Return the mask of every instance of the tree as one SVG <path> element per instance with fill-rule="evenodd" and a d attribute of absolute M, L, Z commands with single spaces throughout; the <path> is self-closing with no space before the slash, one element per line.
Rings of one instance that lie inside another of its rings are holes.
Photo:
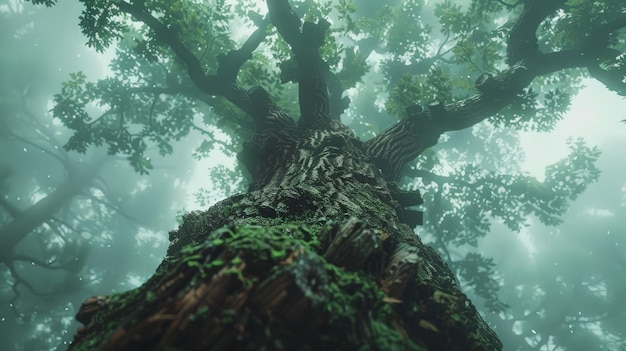
<path fill-rule="evenodd" d="M 128 168 L 125 158 L 108 156 L 104 150 L 92 148 L 85 154 L 70 153 L 62 148 L 71 132 L 53 120 L 48 112 L 50 99 L 67 75 L 67 68 L 81 67 L 94 74 L 96 64 L 79 64 L 85 59 L 96 61 L 98 54 L 89 52 L 83 45 L 81 34 L 70 28 L 58 28 L 52 31 L 48 28 L 65 15 L 71 19 L 80 14 L 79 4 L 68 4 L 51 10 L 34 8 L 18 2 L 0 3 L 0 45 L 3 49 L 0 58 L 0 107 L 2 114 L 0 121 L 0 237 L 0 317 L 4 337 L 0 341 L 0 349 L 23 350 L 54 349 L 71 341 L 71 334 L 78 326 L 73 317 L 84 298 L 97 293 L 123 291 L 136 286 L 130 279 L 148 277 L 166 249 L 166 240 L 145 240 L 151 233 L 170 229 L 175 223 L 175 209 L 161 219 L 153 213 L 164 213 L 184 195 L 170 183 L 186 172 L 191 156 L 171 158 L 168 163 L 159 162 L 159 173 L 146 180 Z M 96 264 L 105 260 L 113 250 L 120 256 L 111 265 Z M 50 53 L 56 50 L 66 53 L 62 61 Z M 65 41 L 61 44 L 54 42 L 54 35 L 64 36 Z M 154 250 L 158 258 L 149 258 Z M 137 267 L 129 274 L 128 267 Z M 149 268 L 140 269 L 142 263 Z"/>
<path fill-rule="evenodd" d="M 75 74 L 55 98 L 54 115 L 76 132 L 65 147 L 83 152 L 89 144 L 107 144 L 110 154 L 126 154 L 136 171 L 146 173 L 152 165 L 143 152 L 152 143 L 164 154 L 171 152 L 170 142 L 196 128 L 215 140 L 215 131 L 197 126 L 197 120 L 229 132 L 231 140 L 220 142 L 223 148 L 239 151 L 239 159 L 249 174 L 249 192 L 222 201 L 204 213 L 188 213 L 179 229 L 171 234 L 169 253 L 153 277 L 142 287 L 124 294 L 89 299 L 76 317 L 86 326 L 77 334 L 73 349 L 86 349 L 99 344 L 104 349 L 157 348 L 192 349 L 330 348 L 335 349 L 500 349 L 500 342 L 459 289 L 453 274 L 433 249 L 424 245 L 411 228 L 422 222 L 420 193 L 398 187 L 407 174 L 438 186 L 432 198 L 425 196 L 431 206 L 449 205 L 448 216 L 427 218 L 427 225 L 443 228 L 441 239 L 472 243 L 489 228 L 487 216 L 501 218 L 508 227 L 519 228 L 520 218 L 532 213 L 547 223 L 556 222 L 571 200 L 598 176 L 592 164 L 598 153 L 581 142 L 572 142 L 572 156 L 553 167 L 544 183 L 520 175 L 487 173 L 502 170 L 497 163 L 485 171 L 469 165 L 448 178 L 431 172 L 437 156 L 428 151 L 445 132 L 467 129 L 490 117 L 493 125 L 548 130 L 561 115 L 582 76 L 589 75 L 624 96 L 624 41 L 618 32 L 626 23 L 624 4 L 620 1 L 473 1 L 463 6 L 441 1 L 427 14 L 439 19 L 441 26 L 430 33 L 419 15 L 425 5 L 416 1 L 395 1 L 358 7 L 347 1 L 318 4 L 312 1 L 267 0 L 268 16 L 264 18 L 250 2 L 232 5 L 236 13 L 246 13 L 256 28 L 238 49 L 227 26 L 234 21 L 228 3 L 88 1 L 80 23 L 91 45 L 100 51 L 119 40 L 117 55 L 111 66 L 120 75 L 91 84 L 83 74 Z M 381 121 L 393 123 L 381 131 L 362 127 L 367 121 L 357 109 L 351 109 L 346 90 L 357 86 L 368 70 L 368 58 L 380 55 L 384 62 L 379 68 L 388 87 L 376 90 L 360 87 L 367 99 L 389 94 Z M 483 269 L 491 264 L 481 256 L 467 255 L 460 276 L 472 284 L 493 310 L 503 310 Z M 352 129 L 367 141 L 360 141 L 340 119 L 343 113 L 352 120 Z M 466 75 L 479 73 L 473 86 L 479 93 L 473 96 Z M 97 119 L 89 116 L 94 104 L 105 110 Z M 253 51 L 266 41 L 269 48 L 255 57 Z M 268 35 L 269 21 L 280 36 Z M 275 62 L 281 72 L 267 69 Z M 453 142 L 470 142 L 466 135 Z"/>

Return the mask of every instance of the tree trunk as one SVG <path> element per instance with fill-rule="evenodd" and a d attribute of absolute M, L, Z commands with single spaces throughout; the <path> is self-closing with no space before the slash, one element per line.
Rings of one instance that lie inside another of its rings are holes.
<path fill-rule="evenodd" d="M 171 233 L 168 254 L 152 278 L 139 288 L 121 294 L 87 299 L 76 317 L 83 325 L 76 335 L 70 350 L 449 350 L 500 350 L 501 343 L 456 284 L 453 274 L 432 248 L 424 245 L 407 223 L 416 224 L 420 220 L 418 212 L 405 208 L 421 203 L 419 194 L 399 191 L 370 160 L 365 146 L 341 126 L 297 131 L 283 128 L 281 133 L 259 133 L 244 149 L 241 159 L 249 168 L 254 182 L 247 194 L 233 196 L 202 212 L 188 213 L 179 229 Z"/>

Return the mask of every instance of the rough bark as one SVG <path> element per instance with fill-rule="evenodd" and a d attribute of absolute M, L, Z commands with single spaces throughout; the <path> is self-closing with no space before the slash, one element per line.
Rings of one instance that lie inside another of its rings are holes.
<path fill-rule="evenodd" d="M 70 350 L 157 350 L 287 350 L 349 350 L 363 348 L 370 350 L 499 350 L 500 342 L 456 284 L 453 274 L 432 249 L 424 245 L 402 219 L 403 207 L 420 203 L 419 195 L 399 192 L 370 160 L 363 144 L 346 131 L 316 131 L 255 146 L 257 164 L 273 171 L 262 175 L 252 191 L 222 201 L 205 212 L 194 212 L 186 215 L 180 228 L 170 233 L 171 244 L 167 256 L 153 277 L 140 288 L 121 294 L 89 299 L 77 317 L 85 325 L 77 334 Z M 275 145 L 282 145 L 282 157 L 276 158 Z"/>

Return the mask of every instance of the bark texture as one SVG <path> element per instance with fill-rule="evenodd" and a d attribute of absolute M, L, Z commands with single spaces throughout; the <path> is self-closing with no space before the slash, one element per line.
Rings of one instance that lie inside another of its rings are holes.
<path fill-rule="evenodd" d="M 88 299 L 77 317 L 85 325 L 77 334 L 71 350 L 288 350 L 497 350 L 501 348 L 499 340 L 480 317 L 471 303 L 459 290 L 452 273 L 431 248 L 425 246 L 402 219 L 404 207 L 420 204 L 419 194 L 400 193 L 370 160 L 363 144 L 345 130 L 316 130 L 279 140 L 254 146 L 256 163 L 250 164 L 251 169 L 270 169 L 266 174 L 256 173 L 258 181 L 250 192 L 227 199 L 205 211 L 187 214 L 180 228 L 170 234 L 171 243 L 167 256 L 153 277 L 140 288 L 122 294 Z M 282 153 L 277 157 L 275 145 L 281 145 Z"/>

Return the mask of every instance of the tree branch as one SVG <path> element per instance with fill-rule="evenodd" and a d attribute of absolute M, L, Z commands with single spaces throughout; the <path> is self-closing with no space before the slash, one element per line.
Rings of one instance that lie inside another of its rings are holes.
<path fill-rule="evenodd" d="M 255 110 L 257 106 L 253 105 L 246 91 L 236 84 L 236 78 L 242 65 L 252 57 L 252 53 L 265 38 L 266 28 L 268 21 L 264 20 L 259 28 L 250 36 L 240 49 L 231 51 L 226 54 L 219 54 L 218 59 L 219 66 L 216 75 L 210 75 L 206 74 L 199 60 L 178 38 L 176 32 L 165 25 L 147 11 L 141 2 L 131 4 L 121 0 L 118 4 L 120 10 L 132 16 L 139 21 L 145 24 L 154 31 L 157 39 L 171 48 L 174 53 L 186 66 L 188 75 L 196 87 L 207 94 L 222 96 L 247 113 L 258 116 Z"/>
<path fill-rule="evenodd" d="M 14 219 L 0 228 L 0 257 L 9 256 L 12 252 L 15 246 L 32 231 L 51 218 L 57 211 L 71 200 L 74 196 L 78 195 L 83 187 L 88 186 L 102 166 L 102 162 L 95 161 L 87 166 L 82 170 L 76 170 L 74 173 L 70 173 L 70 177 L 56 189 L 45 197 L 21 212 L 19 216 Z"/>
<path fill-rule="evenodd" d="M 16 287 L 20 284 L 24 285 L 33 295 L 36 295 L 41 297 L 53 295 L 55 293 L 47 292 L 41 292 L 37 290 L 25 279 L 19 274 L 13 262 L 9 263 L 6 263 L 6 267 L 9 269 L 10 273 L 14 280 L 12 287 L 18 298 L 19 295 L 19 291 Z"/>
<path fill-rule="evenodd" d="M 525 9 L 513 29 L 509 39 L 508 61 L 517 60 L 510 68 L 495 76 L 485 73 L 475 81 L 475 87 L 480 93 L 469 98 L 446 104 L 434 102 L 425 110 L 418 106 L 412 106 L 407 109 L 407 117 L 366 142 L 367 152 L 386 178 L 393 180 L 398 178 L 406 163 L 418 156 L 427 148 L 436 144 L 439 136 L 444 132 L 468 128 L 492 116 L 511 103 L 536 77 L 571 68 L 587 67 L 591 75 L 603 83 L 610 89 L 626 95 L 626 85 L 623 81 L 623 77 L 601 68 L 600 64 L 608 59 L 616 58 L 621 52 L 607 47 L 610 34 L 626 26 L 626 15 L 620 16 L 592 30 L 586 42 L 578 49 L 565 50 L 543 54 L 538 50 L 535 32 L 540 22 L 553 11 L 563 4 L 563 0 L 542 1 L 530 0 L 525 3 Z"/>
<path fill-rule="evenodd" d="M 407 117 L 379 134 L 365 143 L 366 152 L 381 171 L 384 177 L 389 180 L 397 180 L 406 164 L 420 154 L 427 148 L 436 144 L 442 132 L 436 124 L 432 122 L 432 116 L 429 110 L 422 110 L 419 106 L 417 111 L 409 112 Z"/>
<path fill-rule="evenodd" d="M 268 10 L 271 22 L 277 29 L 280 34 L 292 48 L 295 54 L 299 47 L 298 43 L 301 39 L 301 28 L 302 24 L 299 16 L 295 12 L 287 0 L 267 0 Z"/>
<path fill-rule="evenodd" d="M 27 103 L 22 95 L 21 104 L 21 114 L 27 118 L 21 118 L 17 117 L 18 120 L 29 124 L 28 128 L 41 136 L 43 141 L 45 141 L 53 147 L 57 149 L 58 145 L 54 142 L 55 140 L 49 135 L 47 127 L 42 125 L 31 111 L 27 107 Z M 7 136 L 41 151 L 46 154 L 51 156 L 57 160 L 65 168 L 68 162 L 67 155 L 58 153 L 53 149 L 47 148 L 15 133 L 4 120 L 0 120 L 0 123 Z"/>
<path fill-rule="evenodd" d="M 322 19 L 316 24 L 309 22 L 305 22 L 300 30 L 301 21 L 287 0 L 267 0 L 268 10 L 272 23 L 290 46 L 297 62 L 297 79 L 299 83 L 299 102 L 301 115 L 300 124 L 310 128 L 336 128 L 341 123 L 331 123 L 329 93 L 326 81 L 330 74 L 328 65 L 320 56 L 319 49 L 324 43 L 326 32 L 331 24 Z"/>
<path fill-rule="evenodd" d="M 514 3 L 512 4 L 508 3 L 503 0 L 499 0 L 497 1 L 506 7 L 509 8 L 514 8 L 521 4 L 524 0 L 518 0 Z"/>
<path fill-rule="evenodd" d="M 510 33 L 507 45 L 507 64 L 512 65 L 522 60 L 527 61 L 540 54 L 536 36 L 536 32 L 539 25 L 546 17 L 553 13 L 564 4 L 567 0 L 526 0 L 524 4 L 524 8 L 521 15 L 519 16 Z"/>
<path fill-rule="evenodd" d="M 587 47 L 605 47 L 609 46 L 610 33 L 611 34 L 625 27 L 626 27 L 626 14 L 620 14 L 620 15 L 607 22 L 600 25 L 593 29 L 590 34 L 587 41 Z"/>
<path fill-rule="evenodd" d="M 145 9 L 141 3 L 131 4 L 125 1 L 121 1 L 117 3 L 121 11 L 129 14 L 146 25 L 154 31 L 158 40 L 168 45 L 179 59 L 186 65 L 189 76 L 194 84 L 200 89 L 209 94 L 215 95 L 219 95 L 220 91 L 220 85 L 217 76 L 205 74 L 200 62 L 193 53 L 189 51 L 177 37 L 175 32 L 162 23 L 148 12 Z"/>

